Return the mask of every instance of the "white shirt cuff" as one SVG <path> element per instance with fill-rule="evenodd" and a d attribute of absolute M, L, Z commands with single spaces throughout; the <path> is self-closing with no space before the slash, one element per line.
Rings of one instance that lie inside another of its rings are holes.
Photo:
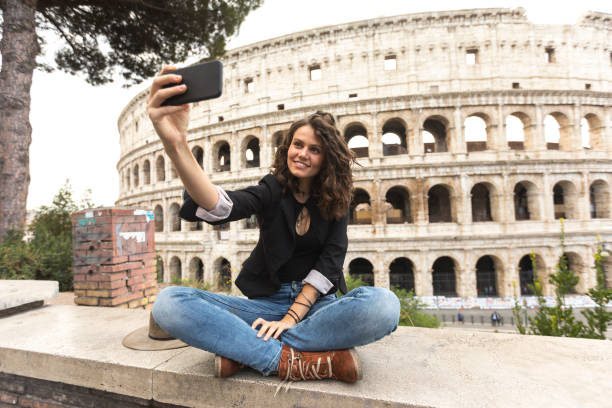
<path fill-rule="evenodd" d="M 219 194 L 219 198 L 215 206 L 212 210 L 208 211 L 198 206 L 195 215 L 201 219 L 205 221 L 213 222 L 217 221 L 221 221 L 225 219 L 230 215 L 233 205 L 233 203 L 225 191 L 221 187 L 214 185 Z"/>
<path fill-rule="evenodd" d="M 303 279 L 302 284 L 308 283 L 316 289 L 322 294 L 326 294 L 334 285 L 322 274 L 319 271 L 312 269 L 307 276 Z"/>

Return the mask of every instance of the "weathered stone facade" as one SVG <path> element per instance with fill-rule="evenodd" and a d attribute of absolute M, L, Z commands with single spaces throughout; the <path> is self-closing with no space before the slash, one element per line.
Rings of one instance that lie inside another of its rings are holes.
<path fill-rule="evenodd" d="M 530 264 L 524 257 L 534 250 L 546 294 L 552 294 L 544 274 L 551 274 L 562 251 L 559 245 L 560 220 L 565 217 L 566 251 L 571 265 L 581 276 L 576 292 L 583 293 L 596 282 L 591 261 L 599 233 L 604 244 L 612 245 L 612 154 L 612 16 L 599 13 L 584 14 L 576 25 L 535 25 L 526 20 L 524 9 L 476 9 L 389 17 L 314 29 L 265 41 L 226 52 L 224 63 L 224 94 L 220 99 L 194 104 L 188 138 L 197 159 L 215 183 L 229 190 L 254 184 L 270 169 L 275 147 L 291 122 L 319 109 L 334 113 L 348 141 L 366 141 L 354 149 L 362 166 L 354 169 L 356 191 L 344 271 L 359 274 L 378 286 L 401 285 L 415 288 L 416 295 L 511 296 L 531 279 Z M 259 236 L 251 221 L 235 222 L 226 230 L 179 221 L 176 217 L 183 189 L 146 115 L 146 92 L 141 92 L 127 105 L 119 118 L 121 157 L 117 166 L 121 179 L 119 205 L 154 209 L 157 226 L 156 241 L 167 281 L 176 276 L 196 278 L 222 285 L 234 277 Z M 473 136 L 466 120 L 478 118 L 484 137 Z M 558 125 L 558 140 L 549 140 L 547 128 L 549 119 Z M 511 120 L 519 124 L 518 134 L 509 135 Z"/>

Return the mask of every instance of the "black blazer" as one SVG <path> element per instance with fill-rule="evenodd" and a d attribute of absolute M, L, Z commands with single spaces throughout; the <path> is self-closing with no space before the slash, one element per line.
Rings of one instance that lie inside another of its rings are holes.
<path fill-rule="evenodd" d="M 277 271 L 292 257 L 295 246 L 295 225 L 298 214 L 298 210 L 295 200 L 289 191 L 283 194 L 281 185 L 273 174 L 269 174 L 260 180 L 258 185 L 239 190 L 226 192 L 234 204 L 229 217 L 223 220 L 209 223 L 215 225 L 250 217 L 253 213 L 258 217 L 260 233 L 258 242 L 251 254 L 243 264 L 242 269 L 235 282 L 236 286 L 249 298 L 269 296 L 277 292 L 281 286 Z M 343 273 L 343 265 L 348 245 L 347 230 L 347 215 L 338 220 L 326 221 L 321 215 L 316 204 L 309 200 L 306 204 L 311 216 L 310 228 L 314 228 L 322 248 L 317 261 L 312 267 L 326 277 L 334 286 L 328 293 L 334 293 L 339 289 L 343 294 L 347 291 Z M 201 221 L 195 214 L 198 206 L 185 190 L 183 197 L 183 203 L 178 216 L 187 221 Z"/>

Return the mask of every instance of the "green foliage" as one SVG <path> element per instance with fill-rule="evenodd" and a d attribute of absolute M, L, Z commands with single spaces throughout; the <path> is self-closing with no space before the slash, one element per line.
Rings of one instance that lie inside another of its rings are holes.
<path fill-rule="evenodd" d="M 113 81 L 114 66 L 121 67 L 120 73 L 126 81 L 137 83 L 156 74 L 163 65 L 169 62 L 182 61 L 193 55 L 204 55 L 211 59 L 222 55 L 225 50 L 226 39 L 234 35 L 249 12 L 260 6 L 262 0 L 216 0 L 212 1 L 154 0 L 143 1 L 121 0 L 110 2 L 77 2 L 69 0 L 38 0 L 37 5 L 37 29 L 55 31 L 65 46 L 56 53 L 55 62 L 60 69 L 72 74 L 85 73 L 87 82 L 96 85 Z M 46 65 L 47 70 L 54 69 Z"/>
<path fill-rule="evenodd" d="M 612 312 L 607 311 L 606 304 L 612 301 L 612 290 L 605 288 L 603 269 L 603 261 L 607 255 L 603 253 L 600 241 L 594 258 L 597 275 L 597 286 L 588 291 L 588 295 L 598 306 L 593 309 L 587 309 L 581 312 L 587 321 L 586 325 L 574 317 L 573 308 L 566 304 L 565 296 L 573 291 L 580 278 L 570 269 L 565 249 L 565 239 L 563 218 L 561 221 L 561 229 L 560 240 L 562 253 L 556 266 L 556 272 L 550 276 L 549 282 L 555 287 L 555 306 L 551 307 L 546 306 L 546 302 L 542 292 L 542 287 L 537 276 L 537 267 L 534 253 L 530 253 L 534 274 L 534 284 L 529 287 L 537 297 L 538 309 L 534 317 L 529 317 L 529 334 L 551 336 L 577 337 L 601 339 L 605 339 L 605 333 L 612 319 Z M 513 313 L 517 322 L 517 328 L 521 334 L 525 334 L 526 330 L 520 318 L 520 307 L 517 300 Z"/>
<path fill-rule="evenodd" d="M 36 274 L 37 264 L 30 247 L 23 239 L 24 235 L 23 231 L 17 230 L 8 230 L 4 240 L 0 242 L 0 279 L 36 279 Z"/>
<path fill-rule="evenodd" d="M 439 328 L 440 323 L 436 316 L 432 316 L 419 311 L 425 305 L 415 297 L 412 290 L 408 291 L 407 290 L 393 287 L 392 290 L 400 301 L 400 318 L 399 325 L 402 326 L 425 327 L 430 328 Z"/>
<path fill-rule="evenodd" d="M 55 280 L 59 282 L 60 291 L 69 291 L 73 288 L 72 265 L 72 225 L 71 214 L 82 209 L 94 206 L 88 196 L 78 205 L 74 200 L 70 183 L 66 181 L 54 198 L 51 206 L 42 206 L 38 211 L 29 229 L 32 234 L 31 242 L 24 242 L 23 237 L 23 232 L 12 231 L 0 245 L 0 279 L 22 279 Z"/>
<path fill-rule="evenodd" d="M 606 305 L 612 301 L 612 289 L 606 288 L 603 267 L 603 263 L 609 254 L 603 251 L 601 242 L 598 236 L 598 244 L 596 252 L 593 257 L 595 261 L 594 266 L 597 276 L 597 285 L 588 291 L 588 296 L 598 305 L 593 309 L 587 309 L 581 312 L 587 321 L 587 326 L 585 329 L 582 337 L 598 339 L 605 339 L 605 333 L 608 327 L 612 322 L 612 312 L 606 309 Z"/>
<path fill-rule="evenodd" d="M 404 326 L 424 327 L 435 328 L 440 326 L 439 320 L 434 316 L 427 315 L 419 310 L 423 308 L 423 303 L 418 300 L 414 295 L 413 291 L 406 291 L 405 289 L 391 288 L 400 301 L 400 318 L 399 325 Z M 345 278 L 347 288 L 347 292 L 359 287 L 365 286 L 365 282 L 361 278 L 348 275 Z M 343 295 L 338 291 L 336 296 L 340 297 Z"/>
<path fill-rule="evenodd" d="M 512 283 L 513 287 L 513 291 L 515 295 L 515 303 L 512 312 L 514 317 L 515 323 L 520 334 L 526 334 L 527 330 L 525 325 L 526 317 L 522 316 L 522 312 L 526 313 L 524 308 L 520 306 L 519 300 L 519 296 L 517 296 L 516 282 L 513 279 Z"/>

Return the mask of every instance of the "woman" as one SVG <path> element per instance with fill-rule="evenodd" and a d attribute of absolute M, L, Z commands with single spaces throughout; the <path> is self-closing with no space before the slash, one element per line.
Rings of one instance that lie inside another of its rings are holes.
<path fill-rule="evenodd" d="M 336 291 L 347 292 L 342 269 L 347 247 L 347 218 L 352 192 L 351 165 L 355 158 L 337 129 L 332 114 L 318 112 L 294 123 L 276 152 L 272 173 L 264 177 L 258 185 L 235 191 L 226 191 L 212 184 L 192 154 L 186 141 L 189 113 L 189 105 L 160 107 L 164 99 L 186 91 L 185 85 L 161 88 L 165 85 L 181 82 L 179 76 L 170 74 L 155 77 L 148 100 L 148 114 L 186 189 L 179 216 L 188 221 L 203 220 L 212 224 L 224 223 L 257 215 L 260 228 L 259 242 L 244 264 L 235 284 L 249 299 L 181 287 L 169 287 L 159 293 L 153 309 L 153 318 L 163 329 L 192 346 L 215 353 L 215 376 L 222 377 L 232 375 L 243 366 L 249 366 L 266 375 L 277 373 L 281 378 L 291 380 L 333 378 L 353 383 L 362 377 L 360 363 L 354 348 L 378 340 L 396 329 L 399 318 L 399 300 L 387 289 L 372 287 L 358 288 L 337 299 Z M 167 65 L 162 72 L 176 68 Z"/>

